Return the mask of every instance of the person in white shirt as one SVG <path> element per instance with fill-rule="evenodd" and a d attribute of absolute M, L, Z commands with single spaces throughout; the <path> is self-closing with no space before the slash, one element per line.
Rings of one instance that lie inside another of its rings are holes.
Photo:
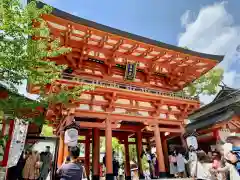
<path fill-rule="evenodd" d="M 214 180 L 210 172 L 210 170 L 212 167 L 211 161 L 208 157 L 204 151 L 199 151 L 201 152 L 197 152 L 197 160 L 193 161 L 192 163 L 191 172 L 191 176 L 196 178 L 196 180 Z"/>
<path fill-rule="evenodd" d="M 193 146 L 189 146 L 189 162 L 192 162 L 197 160 L 197 156 L 195 148 Z"/>
<path fill-rule="evenodd" d="M 187 161 L 181 152 L 178 152 L 176 158 L 177 164 L 177 168 L 178 176 L 180 177 L 184 177 L 185 175 L 185 165 L 187 162 Z"/>

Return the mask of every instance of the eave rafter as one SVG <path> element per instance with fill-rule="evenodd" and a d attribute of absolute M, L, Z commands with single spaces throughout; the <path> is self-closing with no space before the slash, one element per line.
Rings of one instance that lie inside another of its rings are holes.
<path fill-rule="evenodd" d="M 99 48 L 103 48 L 104 45 L 108 39 L 108 35 L 106 35 L 108 34 L 104 35 L 102 39 L 100 41 L 98 45 Z"/>
<path fill-rule="evenodd" d="M 234 127 L 239 128 L 240 128 L 240 124 L 239 123 L 234 121 L 232 121 L 228 122 L 234 126 Z"/>
<path fill-rule="evenodd" d="M 73 49 L 73 54 L 76 49 L 87 47 L 87 56 L 82 56 L 82 54 L 76 59 L 81 59 L 77 66 L 71 58 L 70 59 L 74 67 L 79 67 L 83 68 L 82 64 L 84 60 L 88 60 L 89 57 L 103 61 L 108 66 L 107 75 L 112 76 L 112 66 L 118 64 L 125 65 L 129 60 L 141 63 L 142 64 L 138 68 L 142 70 L 146 77 L 141 82 L 149 82 L 151 78 L 148 76 L 155 76 L 155 73 L 161 73 L 168 77 L 168 81 L 162 80 L 162 86 L 166 87 L 167 84 L 173 90 L 178 90 L 208 71 L 218 63 L 212 60 L 177 52 L 173 50 L 147 44 L 113 34 L 104 32 L 93 28 L 71 22 L 52 15 L 43 15 L 44 19 L 48 22 L 52 35 L 56 37 L 60 36 L 61 32 L 65 32 L 65 38 L 62 45 L 71 46 Z M 180 72 L 180 75 L 173 73 L 173 70 Z M 121 62 L 116 59 L 122 58 Z M 204 65 L 195 65 L 199 63 Z M 90 51 L 95 53 L 90 54 Z"/>
<path fill-rule="evenodd" d="M 236 132 L 239 133 L 240 131 L 240 124 L 239 117 L 237 116 L 233 116 L 232 119 L 226 120 L 216 124 L 212 125 L 213 126 L 197 131 L 201 134 L 205 134 L 216 131 L 217 130 L 224 129 L 228 129 L 232 132 Z"/>

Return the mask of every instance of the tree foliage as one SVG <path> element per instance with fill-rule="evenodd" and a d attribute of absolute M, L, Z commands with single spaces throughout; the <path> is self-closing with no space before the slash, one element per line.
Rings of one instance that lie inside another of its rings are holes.
<path fill-rule="evenodd" d="M 47 23 L 40 17 L 44 14 L 47 14 L 51 12 L 51 7 L 45 6 L 41 9 L 37 8 L 36 2 L 33 1 L 23 8 L 21 5 L 19 0 L 0 0 L 1 7 L 0 14 L 0 50 L 1 48 L 0 57 L 1 79 L 8 84 L 21 84 L 23 80 L 28 79 L 35 84 L 45 85 L 52 82 L 60 77 L 61 73 L 66 67 L 62 65 L 55 66 L 57 64 L 49 59 L 60 55 L 65 54 L 71 51 L 71 48 L 60 46 L 60 40 L 51 38 Z"/>
<path fill-rule="evenodd" d="M 120 153 L 125 157 L 124 145 L 120 144 L 118 139 L 114 137 L 112 139 L 112 147 L 113 151 L 118 152 L 116 153 Z M 132 144 L 130 144 L 129 147 L 129 155 L 130 161 L 134 162 L 136 165 L 138 161 L 137 156 L 137 152 L 136 145 Z M 145 170 L 149 168 L 146 156 L 143 156 L 142 160 L 141 158 L 142 163 L 142 167 L 144 171 Z M 101 138 L 100 141 L 100 151 L 103 152 L 105 151 L 105 138 Z M 129 139 L 129 142 L 134 142 L 134 141 L 133 137 L 132 139 Z"/>
<path fill-rule="evenodd" d="M 220 68 L 214 68 L 193 82 L 183 90 L 183 92 L 191 96 L 197 96 L 201 94 L 209 95 L 213 95 L 217 93 L 219 88 L 219 84 L 220 84 L 223 78 L 223 76 L 224 70 Z M 190 49 L 186 46 L 182 47 L 189 50 Z"/>
<path fill-rule="evenodd" d="M 201 94 L 212 95 L 216 94 L 219 88 L 219 84 L 220 84 L 223 78 L 223 73 L 224 73 L 223 69 L 217 68 L 210 70 L 209 72 L 202 76 L 198 79 L 189 85 L 189 86 L 184 89 L 185 93 L 186 93 L 192 96 L 197 96 Z"/>
<path fill-rule="evenodd" d="M 42 129 L 41 136 L 48 137 L 53 137 L 54 136 L 53 132 L 53 128 L 47 125 L 43 125 Z"/>
<path fill-rule="evenodd" d="M 46 85 L 54 83 L 57 79 L 61 78 L 61 74 L 66 67 L 65 65 L 58 65 L 53 61 L 51 59 L 71 52 L 71 48 L 61 45 L 60 40 L 52 37 L 46 21 L 42 20 L 42 15 L 51 13 L 52 8 L 48 6 L 44 6 L 43 8 L 39 9 L 36 2 L 32 1 L 24 7 L 21 5 L 20 0 L 0 0 L 0 81 L 10 87 L 12 91 L 16 91 L 16 85 L 20 85 L 26 79 L 31 83 L 40 87 L 41 93 L 37 102 L 45 106 L 49 103 L 60 102 L 64 103 L 71 99 L 78 97 L 82 92 L 94 88 L 89 86 L 79 86 L 70 90 L 65 86 L 61 86 L 60 92 L 47 94 L 44 92 Z M 35 104 L 28 104 L 24 98 L 17 98 L 11 97 L 11 99 L 7 98 L 1 101 L 0 106 L 0 110 L 6 107 L 10 107 L 15 108 L 14 104 L 21 104 L 22 108 L 30 106 L 32 109 Z M 9 114 L 15 116 L 18 114 Z"/>
<path fill-rule="evenodd" d="M 31 121 L 37 122 L 37 124 L 42 124 L 44 121 L 44 113 L 43 111 L 44 105 L 38 102 L 39 101 L 34 101 L 27 98 L 14 92 L 9 91 L 8 92 L 6 88 L 0 87 L 0 108 L 2 115 L 0 118 L 1 119 L 5 118 L 4 117 L 4 114 L 9 115 L 7 116 L 11 119 L 13 119 L 16 117 L 24 119 L 28 113 L 28 120 Z M 6 94 L 5 97 L 1 95 L 4 95 L 2 94 Z M 33 114 L 31 117 L 30 114 Z M 8 123 L 8 122 L 9 121 L 5 122 Z M 36 117 L 35 115 L 36 113 Z"/>

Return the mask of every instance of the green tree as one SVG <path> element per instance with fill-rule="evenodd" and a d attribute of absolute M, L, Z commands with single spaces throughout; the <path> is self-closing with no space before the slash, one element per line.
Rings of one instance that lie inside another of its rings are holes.
<path fill-rule="evenodd" d="M 197 96 L 201 94 L 212 95 L 216 94 L 218 92 L 219 86 L 223 78 L 223 73 L 224 73 L 223 69 L 217 68 L 210 70 L 209 72 L 199 78 L 184 89 L 184 92 L 192 96 Z"/>
<path fill-rule="evenodd" d="M 0 0 L 0 77 L 1 83 L 6 84 L 10 91 L 16 91 L 16 85 L 20 85 L 26 79 L 31 83 L 40 87 L 40 97 L 37 102 L 46 107 L 49 102 L 54 103 L 66 103 L 70 99 L 78 97 L 82 91 L 93 88 L 89 86 L 79 86 L 70 90 L 64 86 L 61 86 L 59 92 L 46 94 L 44 91 L 46 85 L 54 83 L 57 79 L 61 78 L 61 74 L 66 67 L 65 65 L 58 65 L 50 59 L 71 52 L 71 48 L 62 46 L 59 39 L 52 38 L 51 34 L 46 22 L 41 18 L 43 14 L 51 13 L 52 8 L 48 6 L 44 6 L 43 8 L 39 9 L 36 2 L 32 1 L 24 7 L 21 5 L 20 0 Z M 20 99 L 9 97 L 0 101 L 5 101 L 0 104 L 0 110 L 8 107 L 12 109 L 11 113 L 7 115 L 15 117 L 18 115 L 15 113 L 19 107 L 13 106 L 13 104 L 21 104 L 21 108 L 26 109 L 32 109 L 36 108 L 34 103 L 26 103 L 23 97 L 20 101 Z"/>
<path fill-rule="evenodd" d="M 112 139 L 112 149 L 116 152 L 121 152 L 123 156 L 125 156 L 124 147 L 122 144 L 120 144 L 118 139 L 114 137 Z M 129 155 L 130 161 L 134 162 L 136 165 L 138 161 L 137 157 L 137 154 L 136 145 L 132 144 L 130 144 L 129 147 Z M 142 162 L 142 166 L 143 170 L 147 170 L 149 167 L 148 163 L 147 158 L 146 156 L 143 156 L 141 160 Z M 105 138 L 103 137 L 101 137 L 100 142 L 100 151 L 103 152 L 105 151 Z M 135 139 L 131 138 L 130 137 L 129 142 L 135 142 Z"/>
<path fill-rule="evenodd" d="M 124 152 L 123 146 L 120 144 L 118 139 L 114 137 L 112 139 L 112 147 L 113 151 L 118 152 Z M 105 151 L 105 142 L 106 142 L 104 137 L 101 137 L 100 140 L 100 149 L 101 151 Z"/>
<path fill-rule="evenodd" d="M 47 125 L 43 125 L 42 129 L 41 136 L 48 137 L 53 137 L 54 136 L 53 132 L 53 128 Z"/>
<path fill-rule="evenodd" d="M 137 163 L 137 154 L 136 145 L 129 145 L 129 153 L 130 161 L 134 161 L 132 162 Z"/>
<path fill-rule="evenodd" d="M 122 152 L 123 154 L 124 150 L 123 145 L 119 143 L 119 140 L 117 138 L 113 137 L 112 140 L 112 149 L 116 152 Z"/>

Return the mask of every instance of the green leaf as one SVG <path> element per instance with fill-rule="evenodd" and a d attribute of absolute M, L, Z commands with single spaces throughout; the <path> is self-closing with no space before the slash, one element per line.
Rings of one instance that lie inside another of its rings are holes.
<path fill-rule="evenodd" d="M 223 78 L 223 73 L 224 73 L 223 69 L 218 69 L 216 68 L 209 71 L 209 72 L 202 76 L 198 79 L 192 83 L 187 87 L 184 89 L 184 93 L 188 94 L 192 96 L 197 96 L 201 94 L 212 95 L 216 94 L 218 92 L 219 86 Z"/>
<path fill-rule="evenodd" d="M 21 4 L 20 0 L 0 0 L 0 77 L 1 81 L 10 87 L 11 95 L 6 99 L 0 99 L 0 110 L 7 114 L 12 118 L 19 117 L 23 118 L 19 109 L 24 109 L 30 111 L 35 110 L 37 106 L 47 107 L 48 103 L 54 104 L 55 103 L 69 103 L 69 100 L 79 97 L 82 92 L 87 90 L 94 89 L 91 87 L 81 86 L 71 89 L 61 88 L 60 92 L 45 94 L 45 85 L 52 84 L 61 77 L 62 72 L 68 66 L 64 65 L 57 65 L 51 58 L 65 55 L 72 51 L 71 47 L 62 46 L 59 38 L 53 38 L 50 34 L 50 30 L 46 21 L 42 19 L 42 15 L 51 13 L 52 9 L 50 6 L 45 6 L 41 9 L 37 8 L 37 4 L 36 1 L 32 1 L 24 7 Z M 16 91 L 16 86 L 21 84 L 26 78 L 31 83 L 40 87 L 40 97 L 37 102 L 30 101 L 24 97 L 14 94 L 13 91 Z M 40 125 L 46 122 L 42 113 L 38 117 L 30 118 L 24 117 L 27 121 L 34 122 L 39 125 Z"/>

